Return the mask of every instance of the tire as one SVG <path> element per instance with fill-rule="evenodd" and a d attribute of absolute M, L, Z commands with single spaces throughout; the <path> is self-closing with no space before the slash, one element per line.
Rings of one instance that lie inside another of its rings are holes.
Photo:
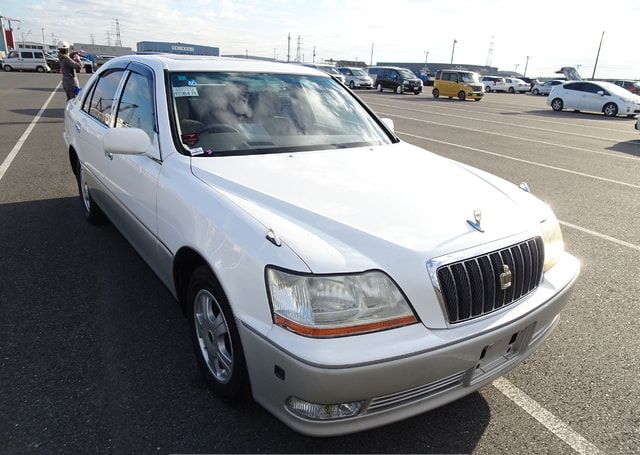
<path fill-rule="evenodd" d="M 436 88 L 432 90 L 432 92 L 433 98 L 438 99 L 440 95 L 439 89 Z"/>
<path fill-rule="evenodd" d="M 465 101 L 466 99 L 466 93 L 464 91 L 460 91 L 458 94 L 458 99 L 461 101 Z"/>
<path fill-rule="evenodd" d="M 478 102 L 482 99 L 479 98 L 475 98 L 474 101 Z"/>
<path fill-rule="evenodd" d="M 14 69 L 9 65 L 4 65 L 3 70 L 6 72 L 10 72 Z"/>
<path fill-rule="evenodd" d="M 515 89 L 513 87 L 509 87 L 508 89 L 508 93 L 512 93 L 511 94 L 515 93 Z"/>
<path fill-rule="evenodd" d="M 605 116 L 610 117 L 616 117 L 618 113 L 618 106 L 614 103 L 607 103 L 603 108 L 603 112 Z"/>
<path fill-rule="evenodd" d="M 486 86 L 485 88 L 485 92 L 488 93 L 490 93 L 492 90 L 490 86 Z"/>
<path fill-rule="evenodd" d="M 415 95 L 419 95 L 421 92 L 417 90 L 415 91 L 414 92 Z"/>
<path fill-rule="evenodd" d="M 538 89 L 534 89 L 532 92 L 532 95 L 537 96 L 539 95 L 539 91 Z"/>
<path fill-rule="evenodd" d="M 563 107 L 563 102 L 561 98 L 556 98 L 552 100 L 551 105 L 552 109 L 555 111 L 562 111 Z"/>
<path fill-rule="evenodd" d="M 381 84 L 377 84 L 376 89 L 378 92 L 382 92 L 383 90 L 383 89 Z"/>
<path fill-rule="evenodd" d="M 93 73 L 93 68 L 90 66 L 85 66 L 85 69 L 86 73 Z"/>
<path fill-rule="evenodd" d="M 98 225 L 106 223 L 106 217 L 98 205 L 96 204 L 91 195 L 87 184 L 86 184 L 84 171 L 79 160 L 77 162 L 76 173 L 80 200 L 83 214 L 86 220 L 91 224 Z"/>
<path fill-rule="evenodd" d="M 37 72 L 39 73 L 43 73 L 45 72 L 45 68 L 41 66 L 37 66 L 36 69 Z"/>
<path fill-rule="evenodd" d="M 398 85 L 395 90 L 396 93 L 399 94 L 403 94 L 404 92 L 404 90 L 402 85 Z"/>
<path fill-rule="evenodd" d="M 188 318 L 192 340 L 198 364 L 208 386 L 221 400 L 229 402 L 239 398 L 246 386 L 248 377 L 242 345 L 231 308 L 225 295 L 210 269 L 206 266 L 200 266 L 193 273 L 190 279 L 187 294 L 187 304 Z"/>
<path fill-rule="evenodd" d="M 355 85 L 353 81 L 350 81 L 349 86 L 351 90 L 355 90 Z"/>

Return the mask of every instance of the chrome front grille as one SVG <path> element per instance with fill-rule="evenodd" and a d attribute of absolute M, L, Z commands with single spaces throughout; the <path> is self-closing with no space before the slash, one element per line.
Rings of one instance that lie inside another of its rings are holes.
<path fill-rule="evenodd" d="M 464 322 L 489 313 L 509 305 L 529 294 L 537 288 L 542 278 L 544 257 L 544 246 L 541 238 L 537 237 L 506 248 L 441 266 L 437 270 L 437 277 L 444 305 L 450 323 Z M 506 286 L 509 271 L 511 273 L 510 286 Z"/>
<path fill-rule="evenodd" d="M 438 381 L 402 391 L 378 397 L 372 399 L 365 413 L 370 413 L 379 411 L 405 403 L 413 402 L 426 397 L 431 396 L 460 384 L 465 372 L 463 371 Z"/>

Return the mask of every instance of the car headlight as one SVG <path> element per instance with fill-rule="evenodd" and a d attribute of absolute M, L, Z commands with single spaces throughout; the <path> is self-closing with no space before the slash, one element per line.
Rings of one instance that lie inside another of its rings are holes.
<path fill-rule="evenodd" d="M 542 222 L 541 226 L 543 237 L 545 253 L 543 271 L 546 272 L 554 265 L 555 265 L 564 251 L 564 244 L 559 222 L 555 216 L 552 215 Z"/>
<path fill-rule="evenodd" d="M 403 85 L 408 85 L 409 83 L 409 81 L 405 81 L 407 80 L 403 81 Z"/>
<path fill-rule="evenodd" d="M 356 274 L 340 275 L 313 275 L 288 272 L 268 267 L 266 273 L 266 278 L 274 323 L 293 332 L 310 337 L 334 337 L 382 330 L 416 323 L 417 319 L 408 301 L 390 277 L 381 271 L 370 271 Z"/>

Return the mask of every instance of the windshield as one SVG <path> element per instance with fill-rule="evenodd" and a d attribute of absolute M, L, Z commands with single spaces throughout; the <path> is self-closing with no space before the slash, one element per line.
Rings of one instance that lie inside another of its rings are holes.
<path fill-rule="evenodd" d="M 402 78 L 407 79 L 416 79 L 417 77 L 414 73 L 407 69 L 401 69 L 399 70 L 398 70 L 402 77 Z"/>
<path fill-rule="evenodd" d="M 386 144 L 392 141 L 376 121 L 349 93 L 341 84 L 328 77 L 283 74 L 188 72 L 184 73 L 170 73 L 172 100 L 177 121 L 176 127 L 182 143 L 192 156 L 201 155 L 207 156 L 260 153 L 270 153 L 322 149 L 331 149 Z"/>
<path fill-rule="evenodd" d="M 317 68 L 329 74 L 335 75 L 339 75 L 341 74 L 335 67 L 327 66 L 320 66 Z"/>
<path fill-rule="evenodd" d="M 469 83 L 474 83 L 472 82 L 480 83 L 479 78 L 477 73 L 459 73 L 462 82 Z"/>
<path fill-rule="evenodd" d="M 368 74 L 364 71 L 360 69 L 352 69 L 352 73 L 356 76 L 368 76 Z"/>
<path fill-rule="evenodd" d="M 612 94 L 625 98 L 631 98 L 632 94 L 627 90 L 617 85 L 612 83 L 603 82 L 599 84 L 602 88 Z"/>

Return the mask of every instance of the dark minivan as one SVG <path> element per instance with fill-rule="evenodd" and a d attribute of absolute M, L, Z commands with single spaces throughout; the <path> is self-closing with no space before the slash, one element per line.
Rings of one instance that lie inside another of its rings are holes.
<path fill-rule="evenodd" d="M 381 92 L 386 89 L 391 90 L 399 94 L 407 92 L 411 92 L 417 95 L 422 92 L 423 84 L 421 80 L 411 71 L 409 69 L 396 67 L 375 67 L 376 75 L 375 82 L 377 91 Z M 370 68 L 369 73 L 371 75 L 371 70 L 374 68 Z"/>

